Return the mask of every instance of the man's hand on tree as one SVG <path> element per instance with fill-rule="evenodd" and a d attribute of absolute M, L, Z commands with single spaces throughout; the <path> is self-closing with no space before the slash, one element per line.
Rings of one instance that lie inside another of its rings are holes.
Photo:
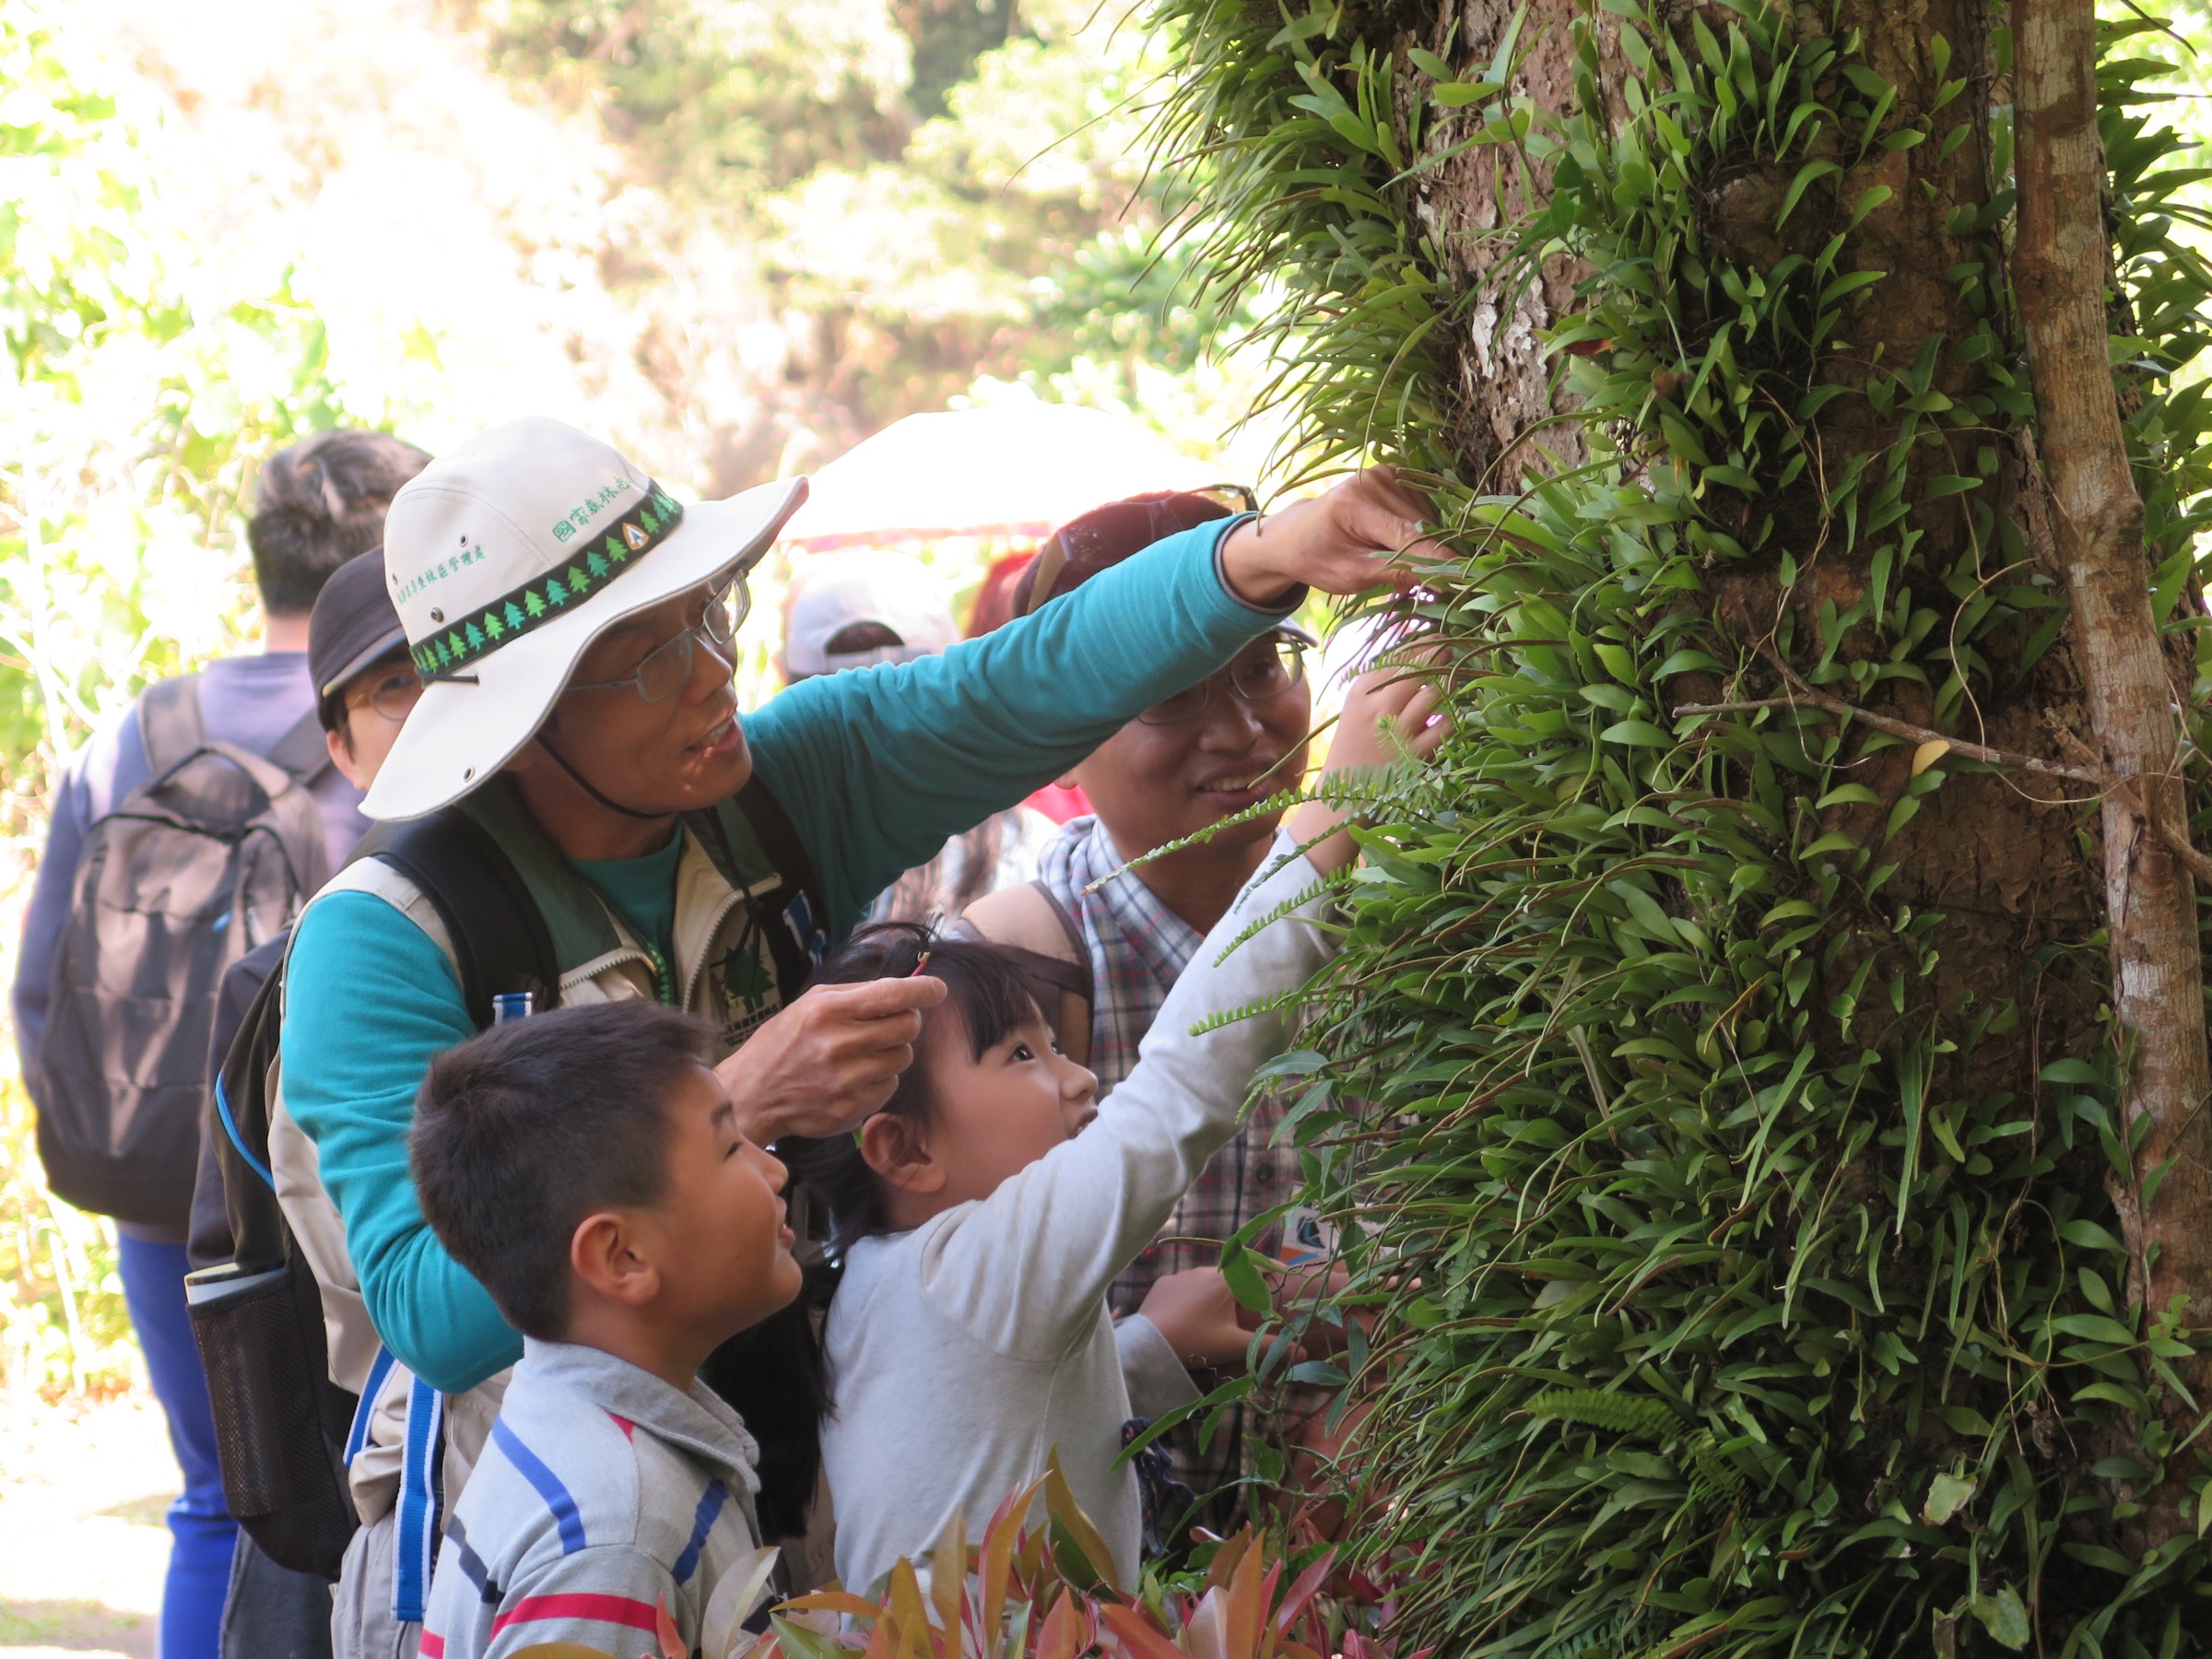
<path fill-rule="evenodd" d="M 755 1143 L 765 1146 L 788 1134 L 819 1137 L 849 1131 L 889 1100 L 900 1075 L 912 1061 L 924 1010 L 943 1001 L 947 991 L 941 979 L 918 977 L 814 987 L 762 1024 L 716 1071 L 735 1105 L 738 1126 Z"/>
<path fill-rule="evenodd" d="M 1250 604 L 1265 606 L 1278 604 L 1300 582 L 1332 594 L 1352 594 L 1386 583 L 1402 584 L 1406 579 L 1400 558 L 1443 558 L 1441 545 L 1422 536 L 1422 524 L 1433 509 L 1425 498 L 1398 481 L 1395 468 L 1380 465 L 1353 477 L 1323 494 L 1238 525 L 1221 544 L 1222 570 L 1234 592 Z"/>

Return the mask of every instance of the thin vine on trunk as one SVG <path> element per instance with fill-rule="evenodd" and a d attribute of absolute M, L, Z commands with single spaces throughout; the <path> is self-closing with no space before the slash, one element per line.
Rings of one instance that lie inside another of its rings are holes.
<path fill-rule="evenodd" d="M 2113 1179 L 2113 1199 L 2136 1265 L 2132 1288 L 2155 1321 L 2201 1325 L 2212 1310 L 2212 1100 L 2196 894 L 2188 866 L 2167 836 L 2184 833 L 2189 816 L 2177 756 L 2179 730 L 2168 655 L 2151 610 L 2142 500 L 2135 484 L 2111 371 L 2106 297 L 2110 246 L 2102 199 L 2107 173 L 2097 121 L 2096 18 L 2090 0 L 2020 0 L 2016 8 L 2019 205 L 2013 278 L 2036 397 L 2041 458 L 2050 494 L 2052 535 L 2073 607 L 2069 630 L 2084 680 L 2088 725 L 2111 777 L 2100 807 L 2104 895 L 2122 1057 L 2122 1114 L 2134 1152 L 2132 1180 Z M 2135 1532 L 2145 1547 L 2196 1534 L 2196 1504 L 2176 1467 L 2154 1488 Z M 2162 1390 L 2144 1446 L 2159 1465 L 2196 1424 L 2210 1372 L 2199 1364 L 2189 1371 L 2195 1396 Z"/>

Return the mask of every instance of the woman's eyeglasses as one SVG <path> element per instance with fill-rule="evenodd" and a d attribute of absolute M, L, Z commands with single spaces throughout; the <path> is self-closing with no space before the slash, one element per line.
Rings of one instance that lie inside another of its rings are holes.
<path fill-rule="evenodd" d="M 1143 724 L 1170 727 L 1197 720 L 1206 712 L 1217 682 L 1246 704 L 1260 704 L 1285 693 L 1304 680 L 1304 642 L 1291 635 L 1277 632 L 1250 645 L 1224 670 L 1193 687 L 1142 711 L 1137 717 Z"/>
<path fill-rule="evenodd" d="M 629 675 L 616 679 L 571 684 L 570 690 L 633 688 L 645 703 L 656 703 L 677 694 L 691 677 L 696 644 L 703 642 L 725 668 L 735 668 L 735 654 L 730 646 L 750 606 L 749 586 L 740 573 L 717 588 L 694 599 L 682 629 L 647 653 Z"/>

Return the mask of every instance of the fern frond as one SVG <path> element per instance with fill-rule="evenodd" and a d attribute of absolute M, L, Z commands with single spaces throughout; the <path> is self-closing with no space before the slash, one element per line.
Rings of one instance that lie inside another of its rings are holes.
<path fill-rule="evenodd" d="M 1748 1483 L 1734 1464 L 1722 1453 L 1710 1430 L 1700 1430 L 1687 1437 L 1682 1445 L 1689 1465 L 1688 1483 L 1692 1495 L 1702 1504 L 1715 1505 L 1722 1500 L 1739 1504 L 1748 1492 Z"/>
<path fill-rule="evenodd" d="M 1129 860 L 1084 887 L 1080 892 L 1087 896 L 1141 866 L 1186 848 L 1210 841 L 1219 832 L 1289 808 L 1317 796 L 1300 787 L 1290 787 L 1184 837 L 1174 840 Z"/>
<path fill-rule="evenodd" d="M 1350 774 L 1326 774 L 1310 787 L 1289 787 L 1202 829 L 1132 858 L 1084 887 L 1082 894 L 1093 892 L 1146 865 L 1189 847 L 1210 841 L 1221 831 L 1278 814 L 1303 804 L 1325 803 L 1356 818 L 1374 818 L 1393 809 L 1401 809 L 1418 817 L 1440 811 L 1449 799 L 1424 769 L 1408 764 Z M 1337 824 L 1321 835 L 1299 842 L 1295 851 L 1301 855 L 1343 827 Z"/>
<path fill-rule="evenodd" d="M 1248 1018 L 1257 1018 L 1298 1006 L 1304 999 L 1303 986 L 1285 990 L 1233 1009 L 1218 1011 L 1192 1026 L 1188 1033 L 1194 1038 Z"/>
<path fill-rule="evenodd" d="M 1663 1403 L 1606 1391 L 1588 1389 L 1550 1389 L 1536 1396 L 1524 1409 L 1538 1420 L 1574 1423 L 1634 1437 L 1664 1446 L 1681 1437 L 1682 1422 L 1676 1413 Z"/>
<path fill-rule="evenodd" d="M 1348 871 L 1340 871 L 1324 877 L 1249 922 L 1215 958 L 1214 965 L 1218 966 L 1238 948 L 1269 926 L 1288 917 L 1307 905 L 1348 884 Z"/>

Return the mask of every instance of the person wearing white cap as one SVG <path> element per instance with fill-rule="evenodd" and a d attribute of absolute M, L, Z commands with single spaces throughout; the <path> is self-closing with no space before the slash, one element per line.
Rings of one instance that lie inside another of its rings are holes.
<path fill-rule="evenodd" d="M 890 550 L 864 550 L 829 555 L 805 564 L 794 577 L 784 606 L 784 640 L 778 659 L 786 685 L 816 676 L 912 660 L 947 649 L 961 636 L 940 584 L 918 559 Z M 1051 819 L 1021 804 L 993 814 L 946 842 L 933 857 L 902 873 L 870 907 L 870 920 L 927 922 L 956 915 L 983 893 L 1035 877 L 1037 851 L 1058 831 Z"/>
<path fill-rule="evenodd" d="M 794 577 L 785 606 L 783 646 L 778 663 L 786 685 L 814 677 L 888 663 L 902 663 L 944 651 L 959 639 L 959 630 L 940 586 L 918 559 L 890 550 L 862 550 L 830 555 L 806 564 Z"/>
<path fill-rule="evenodd" d="M 921 660 L 805 680 L 739 720 L 729 641 L 747 607 L 745 576 L 806 493 L 802 479 L 686 506 L 607 445 L 547 418 L 495 428 L 432 464 L 394 500 L 386 526 L 386 571 L 425 688 L 363 806 L 375 819 L 460 817 L 502 854 L 554 960 L 540 999 L 656 998 L 711 1018 L 728 1052 L 718 1068 L 752 1141 L 849 1129 L 888 1098 L 939 983 L 927 978 L 802 990 L 812 966 L 895 875 L 1065 770 L 1140 709 L 1210 673 L 1300 602 L 1302 583 L 1347 594 L 1387 579 L 1393 553 L 1418 537 L 1425 504 L 1380 468 L 1265 520 L 1247 514 L 1172 536 L 1018 624 Z M 335 1380 L 367 1394 L 351 1475 L 364 1528 L 349 1552 L 335 1632 L 337 1653 L 412 1651 L 408 1497 L 402 1447 L 413 1415 L 443 1411 L 447 1499 L 473 1463 L 521 1344 L 485 1292 L 440 1246 L 422 1218 L 406 1162 L 412 1102 L 430 1060 L 488 1020 L 464 994 L 468 972 L 428 894 L 389 862 L 367 857 L 335 877 L 303 914 L 289 959 L 273 1157 L 288 1218 L 322 1285 Z M 763 1530 L 796 1534 L 814 1479 L 813 1447 L 784 1469 L 764 1434 Z"/>

